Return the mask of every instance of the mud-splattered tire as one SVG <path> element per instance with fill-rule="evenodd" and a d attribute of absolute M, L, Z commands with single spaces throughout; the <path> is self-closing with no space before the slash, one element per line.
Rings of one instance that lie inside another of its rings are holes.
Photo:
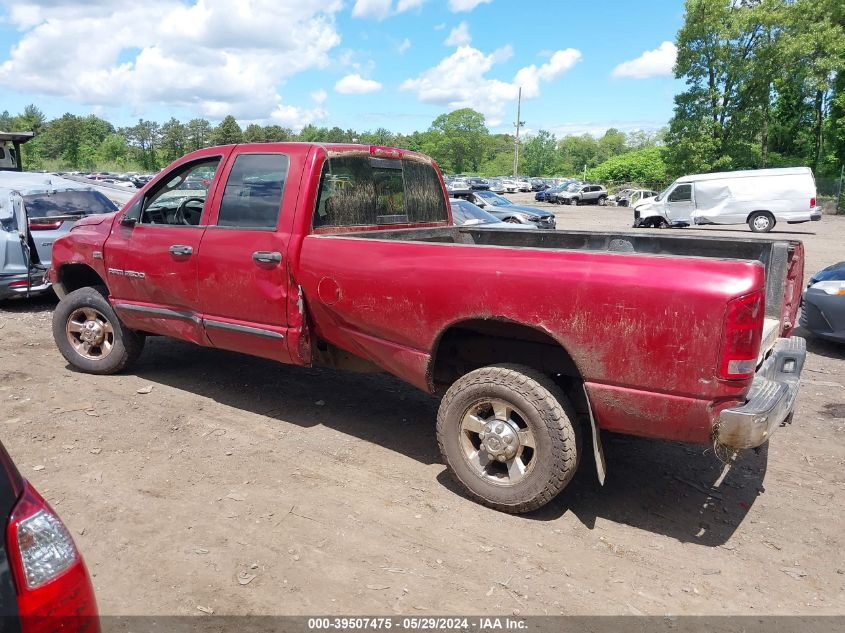
<path fill-rule="evenodd" d="M 567 398 L 549 377 L 529 367 L 520 365 L 502 364 L 485 367 L 466 374 L 450 387 L 440 405 L 437 421 L 437 437 L 443 459 L 471 498 L 494 509 L 511 513 L 525 513 L 544 506 L 566 487 L 576 473 L 581 451 L 581 434 L 574 412 Z M 494 438 L 499 447 L 507 448 L 507 435 L 515 431 L 523 461 L 522 472 L 511 481 L 510 476 L 512 460 L 497 463 L 496 459 L 490 460 L 482 442 L 491 442 L 491 432 L 474 434 L 465 421 L 476 418 L 472 423 L 486 422 L 482 429 L 490 431 L 502 426 Z M 501 415 L 491 406 L 492 415 L 483 415 L 488 401 L 512 413 Z M 508 473 L 507 479 L 501 479 L 494 469 Z M 486 465 L 479 466 L 478 455 L 482 455 Z M 508 421 L 508 426 L 497 422 L 503 418 Z M 529 443 L 535 444 L 529 455 Z"/>
<path fill-rule="evenodd" d="M 84 372 L 94 374 L 111 374 L 119 372 L 139 357 L 143 349 L 145 336 L 126 327 L 116 314 L 107 299 L 107 290 L 102 287 L 85 287 L 67 294 L 58 304 L 53 314 L 52 328 L 55 343 L 63 356 L 72 366 Z"/>

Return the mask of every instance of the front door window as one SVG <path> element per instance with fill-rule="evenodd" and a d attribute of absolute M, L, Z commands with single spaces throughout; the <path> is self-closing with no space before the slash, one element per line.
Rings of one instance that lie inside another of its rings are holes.
<path fill-rule="evenodd" d="M 145 199 L 140 219 L 140 224 L 199 226 L 209 189 L 220 163 L 220 157 L 213 157 L 185 165 L 177 169 L 158 185 L 156 189 Z"/>

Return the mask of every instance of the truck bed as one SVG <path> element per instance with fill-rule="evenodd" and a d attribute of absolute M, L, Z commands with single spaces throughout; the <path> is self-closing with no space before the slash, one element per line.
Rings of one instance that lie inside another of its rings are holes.
<path fill-rule="evenodd" d="M 722 259 L 760 261 L 766 270 L 766 317 L 782 323 L 782 336 L 791 330 L 794 319 L 792 304 L 800 298 L 803 271 L 791 270 L 796 252 L 803 248 L 800 241 L 771 239 L 706 237 L 670 234 L 645 234 L 640 232 L 556 231 L 528 230 L 515 231 L 470 227 L 439 227 L 432 228 L 368 231 L 345 233 L 345 237 L 413 242 L 427 242 L 500 247 L 619 253 L 677 257 L 698 257 Z M 795 279 L 797 271 L 797 282 L 794 289 L 789 286 Z M 792 317 L 784 318 L 788 312 Z"/>

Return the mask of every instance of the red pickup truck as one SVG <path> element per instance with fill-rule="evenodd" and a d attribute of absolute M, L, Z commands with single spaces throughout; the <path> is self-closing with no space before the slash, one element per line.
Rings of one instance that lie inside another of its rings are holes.
<path fill-rule="evenodd" d="M 54 246 L 50 277 L 61 300 L 53 317 L 55 343 L 69 363 L 86 372 L 106 374 L 120 371 L 140 355 L 146 335 L 163 335 L 298 365 L 389 372 L 429 393 L 443 395 L 435 429 L 444 460 L 472 497 L 501 511 L 526 512 L 544 505 L 565 487 L 575 472 L 583 451 L 581 436 L 588 432 L 603 477 L 599 430 L 735 448 L 758 447 L 791 416 L 805 354 L 804 339 L 789 338 L 800 299 L 804 251 L 801 242 L 599 232 L 508 230 L 452 226 L 446 191 L 436 163 L 421 154 L 393 148 L 354 145 L 282 143 L 212 147 L 187 155 L 162 172 L 116 214 L 85 217 Z"/>

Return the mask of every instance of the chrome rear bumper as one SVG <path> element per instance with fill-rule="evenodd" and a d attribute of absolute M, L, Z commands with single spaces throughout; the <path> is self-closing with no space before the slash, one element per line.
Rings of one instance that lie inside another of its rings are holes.
<path fill-rule="evenodd" d="M 778 338 L 771 353 L 757 371 L 745 404 L 721 411 L 715 431 L 717 442 L 727 447 L 737 449 L 757 447 L 766 442 L 774 431 L 791 416 L 798 391 L 801 373 L 806 355 L 806 341 L 801 337 Z"/>

